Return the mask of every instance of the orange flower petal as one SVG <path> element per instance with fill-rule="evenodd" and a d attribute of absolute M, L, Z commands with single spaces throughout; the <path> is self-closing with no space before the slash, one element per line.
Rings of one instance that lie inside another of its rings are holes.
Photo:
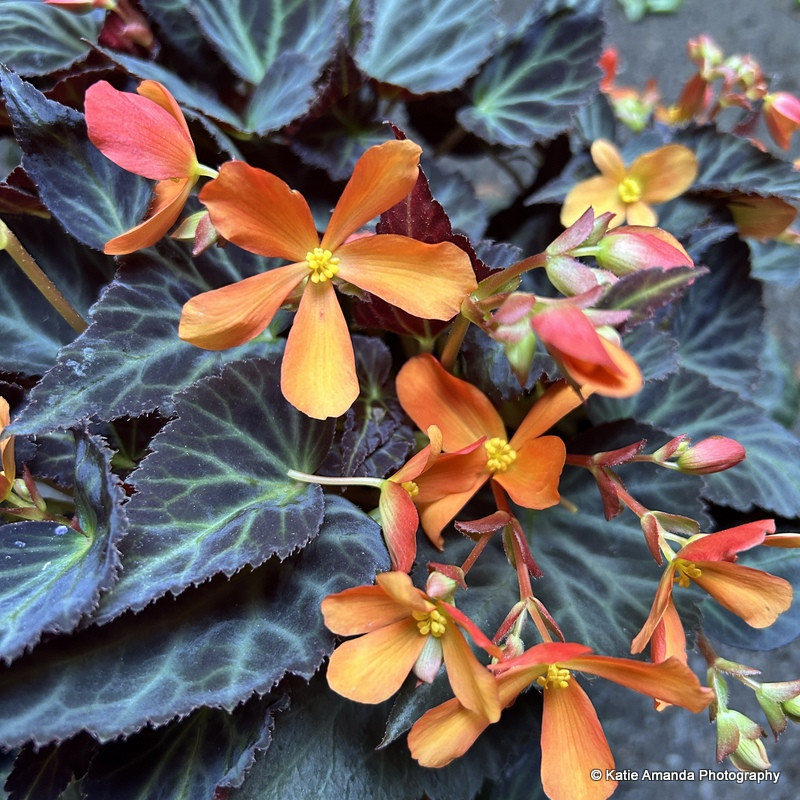
<path fill-rule="evenodd" d="M 712 690 L 701 686 L 695 674 L 675 657 L 659 663 L 652 663 L 592 654 L 576 658 L 561 665 L 570 669 L 593 674 L 654 698 L 658 698 L 696 713 L 706 708 L 714 696 Z"/>
<path fill-rule="evenodd" d="M 400 483 L 413 480 L 429 468 L 436 460 L 441 452 L 442 444 L 441 432 L 437 426 L 433 425 L 428 428 L 427 432 L 430 443 L 417 453 L 390 478 L 393 482 Z"/>
<path fill-rule="evenodd" d="M 394 570 L 390 572 L 382 572 L 375 576 L 376 581 L 383 591 L 397 603 L 407 609 L 409 613 L 413 611 L 432 611 L 436 606 L 426 597 L 424 592 L 413 584 L 407 573 Z"/>
<path fill-rule="evenodd" d="M 0 453 L 2 457 L 2 473 L 0 476 L 0 502 L 4 501 L 10 492 L 16 475 L 15 468 L 15 448 L 13 436 L 8 436 L 0 441 Z M 10 424 L 10 406 L 5 398 L 0 397 L 0 437 L 4 431 Z"/>
<path fill-rule="evenodd" d="M 441 640 L 444 660 L 449 681 L 454 693 L 464 707 L 481 714 L 491 722 L 496 722 L 500 717 L 501 710 L 496 679 L 488 670 L 479 663 L 464 637 L 451 620 Z"/>
<path fill-rule="evenodd" d="M 189 300 L 183 307 L 178 333 L 180 338 L 196 346 L 211 350 L 224 350 L 251 340 L 266 328 L 288 295 L 307 276 L 307 269 L 304 264 L 293 264 L 244 279 L 236 283 L 197 295 Z"/>
<path fill-rule="evenodd" d="M 185 126 L 163 107 L 144 96 L 118 91 L 105 81 L 99 81 L 88 88 L 85 97 L 85 113 L 89 139 L 108 158 L 122 168 L 139 175 L 156 180 L 193 177 L 197 166 L 194 145 Z"/>
<path fill-rule="evenodd" d="M 543 690 L 544 699 L 541 738 L 541 777 L 543 790 L 551 800 L 603 800 L 613 793 L 617 785 L 616 781 L 593 781 L 589 774 L 596 769 L 602 772 L 614 768 L 614 760 L 595 710 L 583 689 L 572 679 L 565 688 L 551 688 Z"/>
<path fill-rule="evenodd" d="M 626 174 L 626 169 L 624 163 L 618 150 L 614 144 L 607 140 L 600 139 L 594 141 L 591 146 L 590 151 L 592 159 L 601 174 L 617 183 L 623 180 Z"/>
<path fill-rule="evenodd" d="M 639 392 L 643 384 L 643 379 L 638 366 L 634 360 L 624 349 L 600 336 L 600 343 L 614 364 L 614 369 L 609 369 L 605 365 L 589 362 L 564 354 L 558 354 L 558 359 L 572 380 L 579 385 L 584 395 L 592 393 L 610 397 L 629 397 Z"/>
<path fill-rule="evenodd" d="M 379 509 L 382 531 L 389 553 L 393 570 L 410 572 L 416 556 L 416 536 L 419 525 L 419 514 L 408 492 L 400 485 L 391 480 L 386 480 L 382 486 L 379 499 Z"/>
<path fill-rule="evenodd" d="M 679 615 L 673 603 L 669 603 L 662 617 L 655 630 L 650 644 L 651 660 L 655 663 L 663 662 L 671 657 L 688 667 L 688 656 L 686 650 L 686 635 Z M 661 711 L 672 704 L 657 696 L 654 703 L 656 711 Z"/>
<path fill-rule="evenodd" d="M 285 398 L 296 408 L 311 417 L 319 419 L 342 416 L 353 403 L 360 392 L 350 334 L 336 294 L 329 280 L 315 284 L 309 280 L 305 288 L 288 338 L 281 369 L 281 387 Z"/>
<path fill-rule="evenodd" d="M 657 225 L 658 217 L 655 211 L 645 201 L 638 201 L 628 205 L 626 209 L 626 215 L 629 225 L 643 227 L 653 227 Z"/>
<path fill-rule="evenodd" d="M 625 222 L 625 205 L 620 199 L 616 181 L 606 178 L 603 174 L 596 177 L 582 181 L 570 190 L 564 200 L 564 204 L 561 208 L 561 224 L 566 228 L 579 220 L 586 212 L 586 208 L 593 208 L 596 216 L 606 211 L 610 211 L 615 215 L 609 224 L 609 228 L 613 228 Z"/>
<path fill-rule="evenodd" d="M 697 159 L 691 150 L 681 145 L 668 145 L 639 156 L 631 165 L 628 174 L 640 182 L 642 189 L 642 200 L 647 203 L 663 203 L 675 198 L 687 190 L 695 180 L 697 173 Z M 634 224 L 649 224 L 642 222 L 635 222 Z"/>
<path fill-rule="evenodd" d="M 477 285 L 469 257 L 466 252 L 450 242 L 427 244 L 404 236 L 385 234 L 356 239 L 340 246 L 335 255 L 340 258 L 339 277 L 413 315 L 427 319 L 449 320 L 458 313 L 464 299 Z"/>
<path fill-rule="evenodd" d="M 159 181 L 154 188 L 154 197 L 149 209 L 147 218 L 140 224 L 106 242 L 103 253 L 113 255 L 125 255 L 150 246 L 161 240 L 168 232 L 180 215 L 196 181 L 195 177 L 183 179 Z"/>
<path fill-rule="evenodd" d="M 540 436 L 548 430 L 570 412 L 582 404 L 583 398 L 571 387 L 563 381 L 559 381 L 550 385 L 541 397 L 536 400 L 510 440 L 510 446 L 515 449 L 523 447 L 526 441 Z M 584 397 L 589 395 L 584 391 Z"/>
<path fill-rule="evenodd" d="M 425 644 L 427 637 L 420 634 L 412 617 L 404 619 L 343 643 L 331 655 L 326 676 L 330 688 L 343 696 L 361 703 L 381 703 L 396 693 L 410 672 Z"/>
<path fill-rule="evenodd" d="M 474 386 L 448 373 L 434 357 L 426 354 L 412 358 L 402 367 L 397 377 L 396 386 L 399 401 L 406 412 L 422 430 L 435 423 L 442 431 L 444 451 L 453 451 L 465 448 L 484 436 L 489 438 L 506 436 L 504 425 L 498 413 L 487 397 Z"/>
<path fill-rule="evenodd" d="M 750 522 L 701 537 L 690 542 L 678 551 L 677 556 L 690 561 L 718 561 L 722 560 L 731 561 L 735 559 L 737 553 L 750 549 L 763 543 L 768 533 L 775 533 L 775 522 L 771 519 Z"/>
<path fill-rule="evenodd" d="M 408 139 L 388 142 L 369 148 L 358 160 L 351 176 L 335 208 L 322 241 L 321 247 L 334 251 L 352 234 L 372 218 L 389 209 L 408 195 L 416 183 L 419 173 L 419 156 L 423 150 Z"/>
<path fill-rule="evenodd" d="M 792 602 L 793 592 L 791 584 L 784 579 L 759 570 L 726 561 L 717 562 L 695 562 L 702 575 L 692 579 L 722 606 L 743 619 L 746 623 L 755 628 L 762 628 L 770 626 L 780 614 L 789 609 Z"/>
<path fill-rule="evenodd" d="M 631 646 L 631 652 L 635 654 L 641 652 L 650 640 L 657 625 L 665 612 L 667 605 L 671 603 L 674 572 L 674 562 L 670 563 L 665 570 L 659 582 L 650 612 L 641 630 L 634 639 Z"/>
<path fill-rule="evenodd" d="M 345 636 L 363 634 L 409 617 L 410 612 L 408 608 L 400 604 L 379 586 L 361 586 L 345 590 L 337 594 L 329 595 L 322 600 L 321 607 L 326 627 L 334 633 Z"/>
<path fill-rule="evenodd" d="M 562 440 L 554 435 L 533 439 L 528 439 L 517 452 L 517 458 L 505 472 L 496 472 L 492 478 L 507 491 L 513 501 L 523 507 L 533 509 L 544 509 L 557 504 L 560 498 L 558 486 L 565 459 L 566 449 Z"/>
<path fill-rule="evenodd" d="M 304 261 L 307 253 L 319 245 L 319 241 L 310 210 L 303 196 L 273 174 L 238 161 L 223 163 L 218 177 L 204 186 L 199 196 L 200 200 L 208 209 L 213 224 L 224 238 L 251 252 L 270 257 L 279 257 L 297 262 Z"/>
<path fill-rule="evenodd" d="M 187 136 L 191 139 L 189 129 L 182 111 L 177 102 L 167 89 L 159 82 L 152 80 L 143 80 L 136 90 L 139 95 L 148 99 L 156 103 L 169 113 L 183 128 Z"/>
<path fill-rule="evenodd" d="M 563 226 L 568 227 L 578 220 L 591 206 L 597 216 L 605 212 L 611 212 L 615 215 L 609 224 L 609 229 L 621 224 L 625 221 L 626 213 L 626 206 L 619 197 L 618 182 L 603 176 L 597 176 L 578 183 L 566 196 L 561 210 L 560 219 Z"/>

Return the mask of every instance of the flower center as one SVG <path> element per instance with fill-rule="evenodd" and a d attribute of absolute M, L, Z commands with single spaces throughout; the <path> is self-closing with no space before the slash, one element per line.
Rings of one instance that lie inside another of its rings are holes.
<path fill-rule="evenodd" d="M 317 247 L 310 251 L 306 255 L 306 262 L 311 273 L 310 277 L 312 282 L 317 283 L 323 282 L 330 279 L 339 272 L 338 266 L 340 259 L 333 256 L 330 250 Z"/>
<path fill-rule="evenodd" d="M 642 196 L 642 187 L 639 181 L 635 177 L 627 176 L 618 185 L 618 193 L 620 198 L 623 203 L 628 204 L 636 202 L 640 200 Z"/>
<path fill-rule="evenodd" d="M 557 664 L 550 664 L 546 675 L 538 677 L 536 681 L 539 685 L 545 689 L 558 688 L 566 688 L 571 678 L 571 674 L 569 670 L 564 668 L 560 668 Z"/>
<path fill-rule="evenodd" d="M 416 497 L 419 493 L 419 488 L 417 484 L 413 481 L 408 481 L 401 483 L 401 487 L 407 492 L 412 499 Z"/>
<path fill-rule="evenodd" d="M 690 584 L 690 579 L 695 579 L 701 576 L 703 572 L 693 563 L 679 558 L 675 560 L 675 574 L 674 579 L 680 587 L 687 588 Z"/>
<path fill-rule="evenodd" d="M 517 456 L 516 451 L 511 448 L 505 439 L 496 437 L 485 441 L 484 446 L 487 452 L 487 468 L 491 473 L 500 472 L 505 472 L 510 464 L 516 460 Z"/>
<path fill-rule="evenodd" d="M 441 637 L 445 632 L 447 624 L 447 618 L 437 609 L 427 612 L 413 611 L 412 616 L 417 622 L 417 627 L 421 635 L 431 635 L 437 638 Z"/>

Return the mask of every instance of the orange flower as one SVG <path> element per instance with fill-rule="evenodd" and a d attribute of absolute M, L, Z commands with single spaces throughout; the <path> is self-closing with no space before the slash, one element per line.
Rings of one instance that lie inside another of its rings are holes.
<path fill-rule="evenodd" d="M 8 402 L 0 396 L 0 460 L 2 464 L 2 472 L 0 472 L 0 502 L 4 501 L 11 492 L 16 475 L 15 469 L 14 436 L 3 436 L 3 431 L 10 425 L 10 410 Z"/>
<path fill-rule="evenodd" d="M 624 349 L 599 334 L 586 315 L 577 306 L 561 303 L 534 315 L 531 321 L 532 328 L 567 379 L 577 385 L 585 396 L 594 393 L 610 397 L 629 397 L 639 392 L 643 384 L 643 379 L 637 364 Z"/>
<path fill-rule="evenodd" d="M 388 142 L 371 148 L 360 158 L 329 222 L 327 230 L 320 241 L 306 200 L 274 175 L 240 162 L 224 163 L 218 178 L 204 187 L 199 198 L 208 208 L 213 224 L 227 240 L 262 256 L 286 258 L 293 263 L 192 298 L 184 307 L 179 330 L 180 338 L 205 349 L 222 350 L 247 342 L 263 331 L 293 291 L 302 286 L 302 295 L 283 358 L 281 385 L 286 400 L 311 417 L 322 418 L 342 415 L 357 397 L 359 389 L 349 332 L 333 288 L 334 279 L 346 281 L 414 315 L 428 319 L 448 320 L 458 312 L 463 298 L 477 286 L 468 255 L 453 243 L 426 244 L 404 236 L 387 234 L 348 239 L 357 229 L 407 196 L 417 181 L 420 147 L 408 140 Z"/>
<path fill-rule="evenodd" d="M 609 225 L 614 227 L 628 221 L 631 225 L 655 226 L 658 219 L 650 204 L 662 203 L 677 197 L 689 188 L 697 175 L 697 161 L 692 151 L 681 145 L 668 145 L 638 156 L 629 167 L 625 166 L 617 149 L 611 142 L 600 139 L 591 145 L 591 157 L 602 174 L 577 184 L 567 195 L 561 213 L 561 222 L 566 227 L 575 222 L 589 207 L 593 207 L 596 213 L 612 212 L 616 215 Z"/>
<path fill-rule="evenodd" d="M 687 588 L 692 580 L 728 610 L 737 615 L 753 628 L 769 627 L 791 604 L 793 594 L 791 584 L 785 580 L 760 570 L 735 564 L 736 554 L 765 542 L 766 533 L 774 533 L 775 527 L 773 520 L 763 520 L 742 525 L 712 534 L 703 534 L 693 538 L 673 555 L 659 583 L 650 613 L 642 629 L 632 642 L 631 653 L 641 652 L 672 605 L 672 590 L 674 581 Z"/>
<path fill-rule="evenodd" d="M 127 254 L 154 244 L 162 238 L 177 220 L 193 187 L 201 175 L 214 176 L 216 172 L 199 164 L 186 121 L 176 101 L 162 84 L 146 79 L 138 86 L 137 95 L 118 91 L 104 80 L 94 84 L 87 90 L 85 98 L 85 113 L 89 139 L 108 158 L 122 168 L 144 177 L 157 180 L 154 190 L 154 196 L 145 221 L 106 243 L 104 253 L 116 255 Z"/>
<path fill-rule="evenodd" d="M 377 575 L 377 585 L 356 587 L 325 598 L 321 603 L 326 626 L 336 634 L 360 637 L 342 643 L 331 655 L 326 678 L 332 689 L 347 698 L 364 703 L 380 703 L 395 693 L 412 670 L 420 680 L 431 683 L 444 662 L 452 689 L 461 702 L 480 717 L 492 722 L 500 718 L 500 708 L 495 677 L 478 662 L 458 626 L 465 628 L 476 643 L 488 652 L 498 657 L 502 654 L 467 617 L 441 598 L 453 593 L 455 582 L 439 573 L 433 572 L 428 580 L 428 594 L 415 587 L 405 572 L 390 572 Z"/>
<path fill-rule="evenodd" d="M 541 778 L 544 791 L 552 800 L 602 800 L 612 794 L 618 782 L 612 780 L 591 780 L 592 771 L 614 769 L 614 761 L 597 715 L 586 693 L 573 678 L 572 671 L 579 671 L 599 676 L 650 696 L 662 698 L 695 712 L 705 709 L 713 699 L 713 691 L 698 684 L 697 676 L 675 658 L 659 664 L 595 655 L 589 648 L 579 644 L 556 642 L 536 645 L 518 657 L 490 666 L 497 675 L 500 702 L 504 708 L 512 704 L 521 692 L 534 683 L 543 688 L 543 709 L 541 733 Z M 408 739 L 411 754 L 424 767 L 442 767 L 464 754 L 489 724 L 485 718 L 467 708 L 456 698 L 428 711 L 412 726 Z"/>
<path fill-rule="evenodd" d="M 527 508 L 544 509 L 559 502 L 558 484 L 565 459 L 565 446 L 559 437 L 542 435 L 565 415 L 582 403 L 581 396 L 563 382 L 553 384 L 534 404 L 510 440 L 501 417 L 487 397 L 474 386 L 451 375 L 429 354 L 409 359 L 397 376 L 396 388 L 401 405 L 418 427 L 438 426 L 442 433 L 442 447 L 450 456 L 442 456 L 421 478 L 416 503 L 424 531 L 436 546 L 442 547 L 441 530 L 458 512 L 487 480 L 492 479 L 508 493 L 514 502 Z M 466 475 L 471 477 L 470 485 L 465 489 L 456 488 Z"/>

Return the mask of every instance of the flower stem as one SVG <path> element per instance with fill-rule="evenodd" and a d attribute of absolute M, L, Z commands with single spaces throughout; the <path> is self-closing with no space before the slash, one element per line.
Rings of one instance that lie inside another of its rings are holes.
<path fill-rule="evenodd" d="M 307 483 L 312 483 L 321 485 L 344 486 L 350 486 L 354 485 L 374 487 L 380 489 L 384 481 L 378 478 L 362 477 L 351 477 L 319 476 L 301 472 L 290 468 L 287 472 L 288 477 L 295 480 Z"/>
<path fill-rule="evenodd" d="M 52 306 L 79 335 L 88 327 L 86 322 L 45 274 L 13 233 L 1 219 L 0 222 L 0 249 L 4 249 Z"/>
<path fill-rule="evenodd" d="M 470 324 L 470 322 L 463 314 L 459 314 L 454 321 L 451 328 L 446 342 L 441 355 L 440 361 L 442 365 L 447 371 L 452 372 L 459 351 Z"/>

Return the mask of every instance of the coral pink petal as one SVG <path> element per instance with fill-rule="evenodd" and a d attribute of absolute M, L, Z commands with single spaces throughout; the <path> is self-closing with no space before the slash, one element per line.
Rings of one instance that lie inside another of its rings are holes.
<path fill-rule="evenodd" d="M 702 561 L 733 560 L 736 554 L 762 544 L 767 534 L 775 533 L 775 522 L 771 518 L 747 523 L 698 538 L 681 548 L 677 555 L 682 558 L 691 561 Z"/>
<path fill-rule="evenodd" d="M 118 91 L 104 80 L 89 86 L 85 98 L 85 113 L 89 139 L 108 158 L 122 168 L 145 177 L 158 180 L 193 177 L 197 166 L 194 146 L 186 128 L 169 111 L 146 97 Z"/>
<path fill-rule="evenodd" d="M 273 174 L 238 161 L 223 163 L 218 177 L 204 186 L 199 196 L 200 200 L 208 209 L 213 224 L 224 238 L 251 252 L 270 257 L 278 257 L 297 262 L 304 261 L 308 252 L 318 246 L 319 241 L 310 210 L 303 196 Z"/>
<path fill-rule="evenodd" d="M 342 416 L 358 396 L 359 388 L 350 333 L 333 287 L 329 280 L 315 284 L 309 281 L 306 285 L 288 338 L 281 369 L 281 386 L 284 396 L 291 404 L 310 417 L 320 419 Z"/>
<path fill-rule="evenodd" d="M 190 134 L 185 118 L 181 109 L 177 102 L 167 89 L 161 83 L 151 80 L 143 80 L 137 89 L 138 94 L 156 103 L 173 116 L 184 129 L 188 138 Z"/>
<path fill-rule="evenodd" d="M 419 173 L 418 165 L 421 148 L 408 139 L 388 142 L 370 148 L 360 157 L 348 182 L 334 210 L 322 242 L 324 248 L 334 251 L 352 234 L 374 217 L 389 209 L 408 195 L 416 183 Z"/>
<path fill-rule="evenodd" d="M 399 484 L 391 480 L 386 480 L 382 487 L 379 500 L 379 507 L 381 526 L 394 571 L 410 572 L 416 556 L 416 536 L 419 525 L 419 514 L 408 492 Z"/>

